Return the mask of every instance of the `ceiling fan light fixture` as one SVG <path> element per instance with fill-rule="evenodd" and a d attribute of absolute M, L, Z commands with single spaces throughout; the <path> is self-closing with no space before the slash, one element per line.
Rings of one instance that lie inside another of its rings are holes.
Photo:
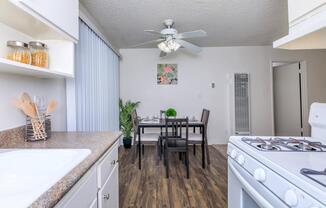
<path fill-rule="evenodd" d="M 157 45 L 160 50 L 166 53 L 170 53 L 178 50 L 178 49 L 182 46 L 173 39 L 169 40 L 167 40 L 162 42 Z"/>
<path fill-rule="evenodd" d="M 174 40 L 171 40 L 167 42 L 169 48 L 173 51 L 176 51 L 182 46 Z"/>
<path fill-rule="evenodd" d="M 202 50 L 199 46 L 190 42 L 184 39 L 203 37 L 207 36 L 207 33 L 203 30 L 197 30 L 185 32 L 180 33 L 173 27 L 174 23 L 172 19 L 168 19 L 164 21 L 165 28 L 160 31 L 160 32 L 153 30 L 145 30 L 145 32 L 151 33 L 159 36 L 159 38 L 155 40 L 145 42 L 134 46 L 135 47 L 153 43 L 156 43 L 158 48 L 160 49 L 161 53 L 160 57 L 162 57 L 169 53 L 172 53 L 176 51 L 181 47 L 195 54 L 199 54 Z"/>
<path fill-rule="evenodd" d="M 169 47 L 169 46 L 166 41 L 164 41 L 162 42 L 157 45 L 160 50 L 166 53 L 171 53 L 172 51 Z"/>

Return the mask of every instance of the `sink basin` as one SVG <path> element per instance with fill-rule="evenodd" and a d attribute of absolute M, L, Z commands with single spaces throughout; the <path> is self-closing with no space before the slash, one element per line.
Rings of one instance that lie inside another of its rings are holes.
<path fill-rule="evenodd" d="M 0 207 L 27 207 L 37 199 L 41 195 L 57 182 L 89 155 L 91 151 L 87 149 L 11 149 L 1 150 L 0 148 Z"/>

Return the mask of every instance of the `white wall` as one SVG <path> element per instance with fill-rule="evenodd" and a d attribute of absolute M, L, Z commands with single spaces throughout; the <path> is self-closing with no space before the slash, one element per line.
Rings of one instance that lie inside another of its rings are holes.
<path fill-rule="evenodd" d="M 282 51 L 277 49 L 273 49 L 269 46 L 260 46 L 256 47 L 212 47 L 206 48 L 197 56 L 186 53 L 179 52 L 168 57 L 162 59 L 158 57 L 159 53 L 158 49 L 120 49 L 123 58 L 120 64 L 120 94 L 122 99 L 129 99 L 133 101 L 142 101 L 138 111 L 141 116 L 149 116 L 158 115 L 160 109 L 165 109 L 168 107 L 175 107 L 180 116 L 184 115 L 200 117 L 202 108 L 209 108 L 211 112 L 208 129 L 208 140 L 210 144 L 215 143 L 226 143 L 230 132 L 229 118 L 228 77 L 231 73 L 238 72 L 249 72 L 251 81 L 251 104 L 252 134 L 259 135 L 272 135 L 272 130 L 271 65 L 271 61 L 295 61 L 306 60 L 308 71 L 308 85 L 313 87 L 308 92 L 309 103 L 318 100 L 322 102 L 326 102 L 326 51 Z M 178 64 L 178 85 L 165 86 L 156 84 L 156 72 L 158 63 L 174 63 Z M 212 81 L 216 84 L 216 88 L 211 88 Z"/>
<path fill-rule="evenodd" d="M 23 91 L 28 92 L 32 96 L 38 95 L 39 96 L 45 96 L 49 99 L 55 99 L 58 101 L 59 105 L 57 109 L 53 114 L 52 119 L 52 129 L 55 131 L 62 131 L 66 130 L 66 120 L 65 87 L 65 83 L 63 79 L 41 79 L 16 75 L 0 73 L 0 87 L 1 91 L 0 96 L 0 131 L 3 130 L 21 126 L 25 124 L 25 117 L 23 113 L 12 105 L 11 102 L 13 98 L 18 98 Z"/>

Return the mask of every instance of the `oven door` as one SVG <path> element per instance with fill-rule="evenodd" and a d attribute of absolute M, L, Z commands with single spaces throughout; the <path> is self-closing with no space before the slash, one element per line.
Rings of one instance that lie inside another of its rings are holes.
<path fill-rule="evenodd" d="M 242 167 L 239 164 L 229 157 L 228 160 L 228 207 L 231 208 L 261 208 L 259 207 L 266 208 L 287 208 L 288 206 L 268 189 L 262 184 L 254 179 L 254 177 L 250 174 Z"/>

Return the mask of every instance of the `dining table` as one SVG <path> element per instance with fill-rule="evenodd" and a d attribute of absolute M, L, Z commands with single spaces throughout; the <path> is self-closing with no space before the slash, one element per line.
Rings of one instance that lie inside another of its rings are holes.
<path fill-rule="evenodd" d="M 138 125 L 138 147 L 139 165 L 139 169 L 141 169 L 141 142 L 141 134 L 144 133 L 146 128 L 149 129 L 149 128 L 153 129 L 154 128 L 162 130 L 162 128 L 166 126 L 165 123 L 165 118 L 155 118 L 151 119 L 140 119 Z M 202 135 L 202 143 L 201 141 L 202 149 L 202 167 L 205 168 L 205 151 L 209 151 L 208 150 L 205 128 L 205 124 L 201 121 L 193 119 L 189 119 L 188 126 L 188 128 L 192 128 L 194 133 L 195 133 L 198 127 Z"/>

